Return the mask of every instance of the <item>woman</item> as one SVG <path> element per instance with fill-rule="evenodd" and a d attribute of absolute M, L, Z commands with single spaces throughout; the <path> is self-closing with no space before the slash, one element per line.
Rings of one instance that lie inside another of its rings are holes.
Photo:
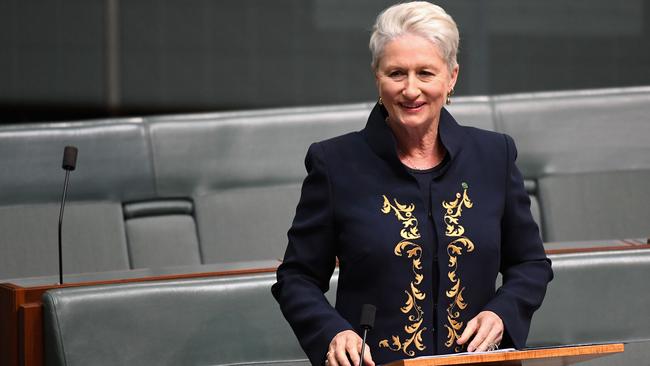
<path fill-rule="evenodd" d="M 369 365 L 422 355 L 493 350 L 497 347 L 524 347 L 533 312 L 539 307 L 552 276 L 550 261 L 546 258 L 521 175 L 515 165 L 516 149 L 510 136 L 458 125 L 443 106 L 449 104 L 459 69 L 456 59 L 459 35 L 454 21 L 442 8 L 426 2 L 411 2 L 387 8 L 377 19 L 370 42 L 379 100 L 363 130 L 311 145 L 306 158 L 307 172 L 283 263 L 278 270 L 273 293 L 312 364 L 357 365 L 362 341 L 355 331 L 363 303 L 377 306 L 375 328 L 369 333 L 364 363 Z M 324 296 L 338 258 L 339 272 L 336 307 L 332 307 Z M 495 292 L 495 281 L 498 271 L 503 275 L 503 286 Z"/>

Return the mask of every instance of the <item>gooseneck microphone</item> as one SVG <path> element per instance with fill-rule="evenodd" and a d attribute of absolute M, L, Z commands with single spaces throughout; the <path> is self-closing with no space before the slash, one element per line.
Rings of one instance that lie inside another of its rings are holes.
<path fill-rule="evenodd" d="M 62 251 L 62 223 L 65 203 L 70 171 L 75 170 L 78 150 L 75 146 L 66 146 L 64 149 L 62 168 L 66 171 L 59 216 L 58 225 L 58 248 L 59 270 L 59 284 L 63 284 L 63 274 Z"/>
<path fill-rule="evenodd" d="M 368 330 L 372 329 L 374 325 L 375 318 L 376 312 L 376 306 L 369 304 L 364 304 L 361 311 L 360 324 L 363 329 L 363 338 L 360 356 L 359 366 L 363 366 L 363 360 L 366 343 L 366 339 Z"/>

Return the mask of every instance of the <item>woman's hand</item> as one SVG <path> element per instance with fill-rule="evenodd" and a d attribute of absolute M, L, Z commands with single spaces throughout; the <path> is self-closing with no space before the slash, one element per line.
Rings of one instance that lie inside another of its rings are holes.
<path fill-rule="evenodd" d="M 325 363 L 328 366 L 354 366 L 359 365 L 362 340 L 353 330 L 346 330 L 337 334 L 332 340 L 329 345 Z M 369 347 L 366 345 L 364 353 L 364 365 L 373 366 L 375 365 L 371 356 Z"/>
<path fill-rule="evenodd" d="M 473 352 L 475 351 L 482 352 L 496 349 L 502 340 L 504 328 L 503 322 L 500 317 L 491 311 L 482 311 L 475 317 L 468 322 L 466 327 L 461 336 L 457 341 L 458 345 L 463 345 L 474 335 L 472 340 L 467 347 L 467 352 Z"/>

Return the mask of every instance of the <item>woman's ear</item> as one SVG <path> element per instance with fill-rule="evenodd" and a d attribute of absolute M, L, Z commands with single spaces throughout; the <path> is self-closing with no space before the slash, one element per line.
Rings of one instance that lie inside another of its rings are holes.
<path fill-rule="evenodd" d="M 451 71 L 449 89 L 454 89 L 454 88 L 457 81 L 459 70 L 459 65 L 457 64 Z"/>

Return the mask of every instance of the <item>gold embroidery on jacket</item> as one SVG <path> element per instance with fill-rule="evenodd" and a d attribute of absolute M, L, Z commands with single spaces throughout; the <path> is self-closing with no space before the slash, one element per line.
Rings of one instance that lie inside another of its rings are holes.
<path fill-rule="evenodd" d="M 453 345 L 455 353 L 461 351 L 463 347 L 455 345 L 457 340 L 461 334 L 461 330 L 464 324 L 460 319 L 461 311 L 467 307 L 463 294 L 465 288 L 461 283 L 461 278 L 457 276 L 458 262 L 458 257 L 463 254 L 463 249 L 468 253 L 474 251 L 474 244 L 470 239 L 463 235 L 465 231 L 464 227 L 459 223 L 463 207 L 469 209 L 474 206 L 467 193 L 468 186 L 464 181 L 462 184 L 463 192 L 455 195 L 456 199 L 451 202 L 442 201 L 442 205 L 446 212 L 444 216 L 444 220 L 446 227 L 445 234 L 447 237 L 454 238 L 447 246 L 447 251 L 449 258 L 448 266 L 450 269 L 448 273 L 448 278 L 451 283 L 451 287 L 446 292 L 446 296 L 452 300 L 447 308 L 447 324 L 444 325 L 448 331 L 447 340 L 444 345 L 450 349 Z"/>
<path fill-rule="evenodd" d="M 422 342 L 422 334 L 427 328 L 422 326 L 424 317 L 424 313 L 419 302 L 423 301 L 427 295 L 418 288 L 424 277 L 421 272 L 422 268 L 421 258 L 422 252 L 422 248 L 416 243 L 411 240 L 420 239 L 418 228 L 418 219 L 412 214 L 415 208 L 415 204 L 403 205 L 394 199 L 394 206 L 384 194 L 383 197 L 383 207 L 381 211 L 385 214 L 389 214 L 392 211 L 404 227 L 399 231 L 402 239 L 394 248 L 394 255 L 401 257 L 405 254 L 410 259 L 414 278 L 411 282 L 409 288 L 405 290 L 406 298 L 405 305 L 399 309 L 403 314 L 408 315 L 408 323 L 403 327 L 406 334 L 405 339 L 402 341 L 399 335 L 392 335 L 390 344 L 388 339 L 381 340 L 378 347 L 384 347 L 396 352 L 400 351 L 409 356 L 414 356 L 415 352 L 411 347 L 413 344 L 419 352 L 427 348 Z"/>

